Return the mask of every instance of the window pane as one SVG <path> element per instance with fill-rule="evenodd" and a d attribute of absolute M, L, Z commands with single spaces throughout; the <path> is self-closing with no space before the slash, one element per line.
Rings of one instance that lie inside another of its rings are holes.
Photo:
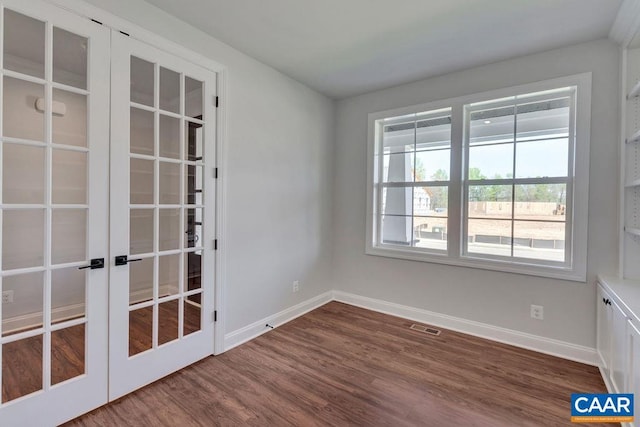
<path fill-rule="evenodd" d="M 512 185 L 473 185 L 469 186 L 468 203 L 468 216 L 471 218 L 511 218 L 512 214 Z"/>
<path fill-rule="evenodd" d="M 470 114 L 469 143 L 472 147 L 474 145 L 489 144 L 513 141 L 515 119 L 513 106 L 506 106 L 508 107 L 475 111 Z"/>
<path fill-rule="evenodd" d="M 513 144 L 507 144 L 489 145 L 473 146 L 469 148 L 469 161 L 468 180 L 511 178 L 513 175 Z"/>
<path fill-rule="evenodd" d="M 516 146 L 516 178 L 560 177 L 566 177 L 568 174 L 568 139 L 563 139 L 543 140 L 539 141 L 519 142 Z"/>
<path fill-rule="evenodd" d="M 425 248 L 439 250 L 447 250 L 447 217 L 421 217 L 417 216 L 413 218 L 414 237 L 413 244 L 414 247 Z"/>
<path fill-rule="evenodd" d="M 390 244 L 410 246 L 411 245 L 413 232 L 412 229 L 412 216 L 392 216 L 382 215 L 382 231 L 381 242 L 385 244 Z"/>
<path fill-rule="evenodd" d="M 154 155 L 154 113 L 132 107 L 130 111 L 130 152 L 133 153 L 148 155 Z"/>
<path fill-rule="evenodd" d="M 133 102 L 150 106 L 154 106 L 154 64 L 133 56 L 132 55 L 130 63 L 130 99 Z"/>
<path fill-rule="evenodd" d="M 416 150 L 443 148 L 450 148 L 451 128 L 451 116 L 448 115 L 443 117 L 437 117 L 416 121 Z"/>
<path fill-rule="evenodd" d="M 413 188 L 413 215 L 420 216 L 447 216 L 448 200 L 448 187 L 444 186 L 440 187 L 417 187 Z"/>
<path fill-rule="evenodd" d="M 172 117 L 161 114 L 159 120 L 160 131 L 159 132 L 159 156 L 164 157 L 178 159 L 180 158 L 180 120 Z"/>
<path fill-rule="evenodd" d="M 383 174 L 383 182 L 413 182 L 414 170 L 414 152 L 405 152 L 407 153 L 389 154 L 385 154 L 383 160 L 384 161 L 383 166 L 384 167 Z"/>
<path fill-rule="evenodd" d="M 483 254 L 497 256 L 511 256 L 511 220 L 496 220 L 474 219 L 469 219 L 467 232 L 468 244 L 468 253 L 473 254 Z"/>
<path fill-rule="evenodd" d="M 565 222 L 545 222 L 523 221 L 515 221 L 514 226 L 514 257 L 563 262 L 565 257 Z"/>
<path fill-rule="evenodd" d="M 59 103 L 63 104 L 65 110 L 64 114 L 55 110 L 52 116 L 53 138 L 54 143 L 85 147 L 87 146 L 87 96 L 53 88 L 53 101 Z"/>
<path fill-rule="evenodd" d="M 570 113 L 570 98 L 566 97 L 564 98 L 548 100 L 532 103 L 518 105 L 517 110 L 517 142 L 532 140 L 555 138 L 567 138 L 569 135 Z"/>
<path fill-rule="evenodd" d="M 53 203 L 60 204 L 83 204 L 87 202 L 87 153 L 65 150 L 53 149 L 52 196 Z"/>
<path fill-rule="evenodd" d="M 2 309 L 2 337 L 39 328 L 43 326 L 44 298 L 44 272 L 37 272 L 3 277 L 2 291 L 10 294 L 13 299 L 13 303 L 4 303 Z"/>
<path fill-rule="evenodd" d="M 203 85 L 201 81 L 195 80 L 189 77 L 185 77 L 185 115 L 194 118 L 203 119 Z"/>
<path fill-rule="evenodd" d="M 3 150 L 2 169 L 3 190 L 2 199 L 4 204 L 43 204 L 45 192 L 45 152 L 44 148 L 17 144 L 3 143 Z"/>
<path fill-rule="evenodd" d="M 17 210 L 6 210 L 3 212 L 2 235 L 2 269 L 5 270 L 43 266 L 44 264 L 44 239 L 45 231 L 44 227 L 45 211 L 42 209 L 19 209 Z"/>
<path fill-rule="evenodd" d="M 43 85 L 30 82 L 5 76 L 3 82 L 4 82 L 3 111 L 3 133 L 5 137 L 12 137 L 30 140 L 40 141 L 44 141 L 44 112 L 35 106 L 39 99 L 44 100 L 44 96 L 45 90 Z"/>
<path fill-rule="evenodd" d="M 515 219 L 535 220 L 566 221 L 566 184 L 533 184 L 531 185 L 520 185 L 516 186 L 515 191 L 516 202 L 515 207 Z"/>
<path fill-rule="evenodd" d="M 53 32 L 53 80 L 56 82 L 77 87 L 83 89 L 87 89 L 87 39 L 83 37 L 59 28 L 54 27 Z"/>
<path fill-rule="evenodd" d="M 163 110 L 170 111 L 176 113 L 180 113 L 180 75 L 174 71 L 161 67 L 160 70 L 160 108 Z"/>
<path fill-rule="evenodd" d="M 37 77 L 44 78 L 45 44 L 45 23 L 5 8 L 4 13 L 4 68 L 10 70 Z"/>
<path fill-rule="evenodd" d="M 415 177 L 416 181 L 449 181 L 450 161 L 450 149 L 442 149 L 436 150 L 420 151 L 416 152 Z"/>
<path fill-rule="evenodd" d="M 412 215 L 412 188 L 383 188 L 382 213 L 386 215 Z"/>

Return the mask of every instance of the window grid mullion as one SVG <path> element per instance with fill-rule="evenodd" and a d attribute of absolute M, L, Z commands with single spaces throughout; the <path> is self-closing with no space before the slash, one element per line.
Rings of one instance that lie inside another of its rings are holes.
<path fill-rule="evenodd" d="M 516 177 L 516 173 L 517 139 L 517 125 L 518 109 L 518 105 L 517 100 L 514 106 L 514 113 L 513 136 L 513 153 L 512 174 L 512 178 L 514 181 Z M 511 187 L 511 250 L 510 250 L 512 259 L 514 256 L 515 227 L 515 183 L 516 182 L 512 182 Z"/>

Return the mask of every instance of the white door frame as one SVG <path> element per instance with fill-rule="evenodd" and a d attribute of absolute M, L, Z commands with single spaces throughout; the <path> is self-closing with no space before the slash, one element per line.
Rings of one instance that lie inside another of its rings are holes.
<path fill-rule="evenodd" d="M 86 18 L 96 20 L 106 26 L 123 32 L 133 38 L 217 73 L 217 95 L 219 99 L 219 103 L 216 109 L 216 165 L 218 172 L 216 191 L 216 237 L 218 241 L 218 249 L 215 254 L 216 261 L 215 282 L 215 309 L 218 315 L 217 321 L 214 325 L 214 355 L 224 353 L 225 317 L 226 257 L 225 244 L 226 240 L 226 222 L 227 196 L 226 169 L 228 155 L 227 142 L 227 125 L 228 104 L 227 75 L 228 71 L 226 66 L 202 54 L 189 50 L 188 46 L 181 45 L 143 28 L 133 23 L 101 9 L 82 0 L 45 0 Z"/>

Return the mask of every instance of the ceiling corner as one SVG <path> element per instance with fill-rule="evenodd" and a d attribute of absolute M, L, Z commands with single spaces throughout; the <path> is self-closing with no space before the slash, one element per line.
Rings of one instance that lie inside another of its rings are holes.
<path fill-rule="evenodd" d="M 621 45 L 625 47 L 630 44 L 634 36 L 640 27 L 640 0 L 624 0 L 619 9 L 615 20 L 609 33 L 609 38 Z"/>

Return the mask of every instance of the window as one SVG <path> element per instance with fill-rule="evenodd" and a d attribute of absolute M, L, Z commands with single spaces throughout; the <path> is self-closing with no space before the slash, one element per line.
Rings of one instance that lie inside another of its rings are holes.
<path fill-rule="evenodd" d="M 590 93 L 590 74 L 584 74 L 565 78 L 370 115 L 369 160 L 369 203 L 367 249 L 368 254 L 459 265 L 584 281 L 586 274 L 586 253 Z"/>

